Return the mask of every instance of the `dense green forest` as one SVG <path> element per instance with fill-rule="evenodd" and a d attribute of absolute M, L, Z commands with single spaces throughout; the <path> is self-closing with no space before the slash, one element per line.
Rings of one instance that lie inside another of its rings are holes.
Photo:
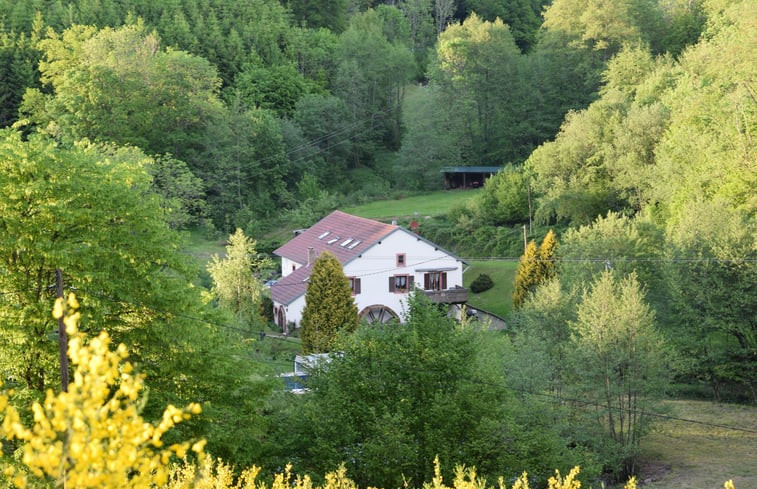
<path fill-rule="evenodd" d="M 536 147 L 555 136 L 567 111 L 581 109 L 597 97 L 605 63 L 627 43 L 642 42 L 653 54 L 677 53 L 698 38 L 705 19 L 697 2 L 624 2 L 621 10 L 606 2 L 595 18 L 585 14 L 578 23 L 565 21 L 587 2 L 558 2 L 541 13 L 547 2 L 521 0 L 508 2 L 454 1 L 349 2 L 203 1 L 7 1 L 0 2 L 2 74 L 2 126 L 21 121 L 26 131 L 34 130 L 68 143 L 82 139 L 136 146 L 157 159 L 164 191 L 187 199 L 182 224 L 204 220 L 224 232 L 239 227 L 253 233 L 284 209 L 306 221 L 341 202 L 390 196 L 394 190 L 419 190 L 440 188 L 439 167 L 452 164 L 491 165 L 521 164 Z M 423 87 L 406 109 L 405 91 L 415 85 Z M 598 33 L 607 15 L 614 31 Z M 197 207 L 196 193 L 206 205 Z"/>
<path fill-rule="evenodd" d="M 489 477 L 525 469 L 543 481 L 553 467 L 580 464 L 591 480 L 619 478 L 634 472 L 639 443 L 662 396 L 699 394 L 713 398 L 757 403 L 757 46 L 757 4 L 749 0 L 246 0 L 0 0 L 0 354 L 0 372 L 19 402 L 39 398 L 58 383 L 56 323 L 51 317 L 56 268 L 83 304 L 82 330 L 104 326 L 115 340 L 126 344 L 152 387 L 142 406 L 146 417 L 158 418 L 165 403 L 203 402 L 203 414 L 180 427 L 174 436 L 206 437 L 210 453 L 236 465 L 262 464 L 276 470 L 290 461 L 297 473 L 322 474 L 344 462 L 359 484 L 395 486 L 432 478 L 434 454 L 443 454 L 446 469 L 465 462 Z M 313 377 L 313 394 L 296 399 L 278 392 L 271 367 L 254 354 L 253 338 L 265 325 L 263 280 L 272 266 L 257 254 L 277 245 L 265 238 L 279 227 L 306 227 L 337 207 L 440 189 L 442 166 L 503 166 L 478 194 L 446 215 L 422 221 L 420 234 L 464 256 L 517 258 L 523 253 L 522 226 L 528 226 L 531 242 L 520 264 L 517 302 L 507 335 L 462 330 L 423 301 L 413 304 L 406 328 L 363 328 L 338 340 L 345 357 Z M 227 259 L 216 258 L 206 274 L 183 249 L 187 229 L 215 240 L 232 235 Z M 239 287 L 229 285 L 240 269 L 249 272 Z"/>

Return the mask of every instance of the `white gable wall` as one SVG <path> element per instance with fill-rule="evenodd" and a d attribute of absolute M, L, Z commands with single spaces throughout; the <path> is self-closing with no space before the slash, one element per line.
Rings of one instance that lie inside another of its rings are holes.
<path fill-rule="evenodd" d="M 299 263 L 285 257 L 281 257 L 281 272 L 282 278 L 285 277 L 303 265 Z"/>
<path fill-rule="evenodd" d="M 375 305 L 386 305 L 403 319 L 406 309 L 408 293 L 389 292 L 389 278 L 398 275 L 410 275 L 417 289 L 422 290 L 424 284 L 423 269 L 454 269 L 447 271 L 447 287 L 452 288 L 456 285 L 462 286 L 462 276 L 463 264 L 453 257 L 411 233 L 401 229 L 392 233 L 344 267 L 345 275 L 359 277 L 361 281 L 361 293 L 355 296 L 359 313 L 367 307 Z M 405 254 L 405 267 L 397 267 L 397 256 L 400 252 Z"/>

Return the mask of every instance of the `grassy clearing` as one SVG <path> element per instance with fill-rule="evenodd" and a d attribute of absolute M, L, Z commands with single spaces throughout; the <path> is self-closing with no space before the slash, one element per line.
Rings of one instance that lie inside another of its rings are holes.
<path fill-rule="evenodd" d="M 367 218 L 375 219 L 410 218 L 414 217 L 416 212 L 419 217 L 434 216 L 446 214 L 455 206 L 468 200 L 477 194 L 481 189 L 473 190 L 456 190 L 448 191 L 442 190 L 419 195 L 396 199 L 375 201 L 362 205 L 343 209 L 345 212 Z"/>
<path fill-rule="evenodd" d="M 656 429 L 642 441 L 642 456 L 639 479 L 647 489 L 722 488 L 725 480 L 733 479 L 736 489 L 757 488 L 757 433 L 750 433 L 673 420 L 658 421 Z M 701 401 L 667 401 L 675 417 L 715 424 L 757 430 L 757 407 Z"/>
<path fill-rule="evenodd" d="M 274 374 L 293 372 L 294 367 L 294 356 L 301 353 L 301 341 L 297 338 L 286 338 L 279 336 L 270 336 L 270 334 L 261 340 L 255 339 L 252 345 L 253 357 L 269 367 Z"/>
<path fill-rule="evenodd" d="M 512 297 L 514 278 L 518 263 L 514 261 L 471 261 L 469 269 L 464 274 L 464 286 L 469 287 L 471 282 L 480 274 L 485 273 L 491 277 L 494 283 L 494 287 L 486 291 L 476 294 L 469 292 L 468 302 L 471 307 L 478 308 L 491 312 L 504 318 L 512 309 Z"/>
<path fill-rule="evenodd" d="M 210 239 L 202 231 L 193 229 L 185 232 L 186 242 L 183 250 L 187 253 L 197 258 L 203 263 L 208 262 L 214 254 L 225 255 L 226 237 L 218 239 Z"/>

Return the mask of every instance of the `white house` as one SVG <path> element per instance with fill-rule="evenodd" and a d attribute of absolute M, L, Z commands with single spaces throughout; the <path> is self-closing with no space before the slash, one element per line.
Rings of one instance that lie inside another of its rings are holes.
<path fill-rule="evenodd" d="M 408 294 L 413 288 L 422 290 L 435 302 L 460 306 L 467 301 L 467 290 L 463 288 L 463 272 L 466 264 L 463 260 L 405 228 L 351 215 L 340 211 L 335 211 L 273 252 L 281 257 L 282 278 L 271 287 L 275 321 L 286 331 L 299 325 L 305 303 L 305 295 L 308 279 L 315 261 L 322 251 L 329 250 L 341 263 L 345 274 L 348 278 L 360 316 L 372 322 L 384 322 L 394 318 L 401 320 L 404 316 Z"/>

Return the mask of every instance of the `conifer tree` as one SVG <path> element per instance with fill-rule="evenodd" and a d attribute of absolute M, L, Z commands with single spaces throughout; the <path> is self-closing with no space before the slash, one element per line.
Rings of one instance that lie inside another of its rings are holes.
<path fill-rule="evenodd" d="M 539 265 L 538 261 L 539 251 L 534 241 L 529 242 L 523 255 L 521 256 L 516 274 L 513 296 L 513 304 L 515 308 L 519 308 L 523 303 L 525 299 L 538 282 L 539 270 Z"/>
<path fill-rule="evenodd" d="M 539 248 L 538 254 L 539 262 L 539 284 L 546 282 L 556 275 L 556 265 L 555 256 L 558 245 L 555 233 L 550 229 L 544 238 Z"/>
<path fill-rule="evenodd" d="M 556 270 L 555 255 L 557 247 L 557 240 L 553 231 L 549 230 L 538 249 L 535 242 L 530 242 L 527 246 L 523 256 L 521 257 L 516 275 L 513 296 L 513 304 L 515 308 L 519 308 L 525 300 L 528 294 L 534 290 L 537 286 L 548 281 L 556 275 Z"/>
<path fill-rule="evenodd" d="M 302 330 L 302 348 L 304 353 L 329 352 L 336 336 L 339 331 L 353 332 L 357 327 L 359 322 L 357 308 L 352 297 L 348 281 L 343 272 L 341 264 L 333 254 L 324 251 L 315 262 L 308 284 L 305 299 L 305 306 L 301 322 Z"/>

